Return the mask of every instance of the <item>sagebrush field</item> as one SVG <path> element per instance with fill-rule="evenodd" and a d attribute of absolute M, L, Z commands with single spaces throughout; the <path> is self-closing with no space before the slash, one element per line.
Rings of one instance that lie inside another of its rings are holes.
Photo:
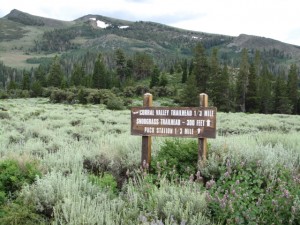
<path fill-rule="evenodd" d="M 217 138 L 208 140 L 208 161 L 200 163 L 181 153 L 180 149 L 188 149 L 197 153 L 197 142 L 193 139 L 153 138 L 152 156 L 153 160 L 152 169 L 140 168 L 141 148 L 141 137 L 130 135 L 130 110 L 110 111 L 103 105 L 83 105 L 51 104 L 48 99 L 9 99 L 0 101 L 0 153 L 1 157 L 0 174 L 0 224 L 66 224 L 70 225 L 99 224 L 300 224 L 300 169 L 300 116 L 277 114 L 270 115 L 235 113 L 217 113 Z M 7 170 L 16 171 L 16 167 L 10 160 L 16 161 L 21 171 L 20 179 Z M 20 184 L 14 193 L 4 188 L 9 184 L 13 186 L 17 180 Z M 190 163 L 186 170 L 179 173 L 177 169 L 180 165 Z M 29 173 L 28 177 L 21 174 L 25 171 Z"/>

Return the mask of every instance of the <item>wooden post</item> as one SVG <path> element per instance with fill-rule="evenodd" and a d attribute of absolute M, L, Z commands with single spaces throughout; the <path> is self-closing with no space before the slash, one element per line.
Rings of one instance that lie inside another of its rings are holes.
<path fill-rule="evenodd" d="M 144 163 L 145 161 L 147 165 L 150 166 L 151 160 L 151 137 L 149 136 L 142 136 L 142 149 L 141 164 L 144 168 L 145 167 Z M 145 94 L 144 95 L 143 102 L 143 106 L 146 107 L 151 107 L 152 105 L 152 94 L 148 93 L 147 93 Z"/>
<path fill-rule="evenodd" d="M 206 160 L 207 158 L 207 138 L 198 138 L 198 161 Z M 208 95 L 204 93 L 202 93 L 199 95 L 200 101 L 200 107 L 208 107 Z"/>

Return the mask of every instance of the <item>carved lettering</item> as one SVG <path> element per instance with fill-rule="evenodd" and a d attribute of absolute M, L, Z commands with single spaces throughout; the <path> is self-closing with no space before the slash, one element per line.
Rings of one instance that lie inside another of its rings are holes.
<path fill-rule="evenodd" d="M 140 110 L 139 111 L 139 115 L 154 115 L 154 110 L 144 109 Z"/>
<path fill-rule="evenodd" d="M 159 119 L 145 118 L 137 118 L 136 120 L 136 124 L 139 125 L 159 125 Z"/>

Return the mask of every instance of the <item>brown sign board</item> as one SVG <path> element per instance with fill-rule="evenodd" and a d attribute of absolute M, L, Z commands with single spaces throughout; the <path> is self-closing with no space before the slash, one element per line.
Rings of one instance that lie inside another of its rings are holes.
<path fill-rule="evenodd" d="M 158 136 L 181 137 L 206 138 L 216 138 L 216 114 L 217 110 L 216 107 L 132 107 L 131 110 L 131 135 L 150 136 Z"/>

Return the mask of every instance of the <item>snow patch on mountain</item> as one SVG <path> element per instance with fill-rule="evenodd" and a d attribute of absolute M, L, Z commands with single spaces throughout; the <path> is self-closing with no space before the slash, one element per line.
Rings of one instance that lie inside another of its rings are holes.
<path fill-rule="evenodd" d="M 129 28 L 129 26 L 117 26 L 121 29 L 125 29 Z"/>
<path fill-rule="evenodd" d="M 105 22 L 98 20 L 97 21 L 97 26 L 101 28 L 108 28 L 106 27 L 110 26 L 110 24 L 106 24 Z"/>
<path fill-rule="evenodd" d="M 192 36 L 192 39 L 200 39 L 201 41 L 202 37 Z"/>
<path fill-rule="evenodd" d="M 102 21 L 98 20 L 95 19 L 97 18 L 89 18 L 89 20 L 94 21 L 96 21 L 97 27 L 102 28 L 106 28 L 111 25 L 109 24 L 108 24 Z"/>

